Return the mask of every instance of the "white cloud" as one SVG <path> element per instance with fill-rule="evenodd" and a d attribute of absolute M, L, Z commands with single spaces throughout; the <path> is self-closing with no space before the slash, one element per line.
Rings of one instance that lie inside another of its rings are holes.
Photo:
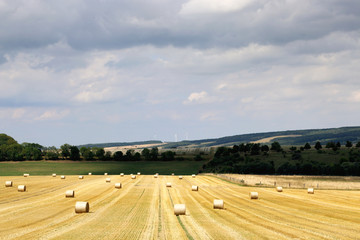
<path fill-rule="evenodd" d="M 221 135 L 260 129 L 264 122 L 275 129 L 320 126 L 324 119 L 339 126 L 349 124 L 343 119 L 359 119 L 358 104 L 360 100 L 360 40 L 359 4 L 355 2 L 336 0 L 330 2 L 257 0 L 253 1 L 208 0 L 174 1 L 113 1 L 89 2 L 83 0 L 58 2 L 30 1 L 0 1 L 0 43 L 0 114 L 3 131 L 21 132 L 17 127 L 23 123 L 23 129 L 27 129 L 29 124 L 37 124 L 46 136 L 45 126 L 56 130 L 58 135 L 66 136 L 76 133 L 75 139 L 93 139 L 98 142 L 97 136 L 116 141 L 123 139 L 145 140 L 143 136 L 164 136 L 171 132 L 191 131 L 192 138 L 206 137 L 204 133 Z M 90 137 L 88 132 L 89 126 L 96 126 Z M 223 128 L 213 127 L 220 122 Z M 55 141 L 53 137 L 49 137 L 48 141 Z M 173 139 L 172 133 L 166 138 Z"/>
<path fill-rule="evenodd" d="M 110 90 L 111 89 L 107 88 L 100 91 L 96 91 L 95 89 L 91 91 L 83 91 L 77 94 L 74 98 L 75 100 L 79 102 L 86 103 L 102 102 L 110 99 Z"/>
<path fill-rule="evenodd" d="M 39 116 L 34 119 L 40 121 L 51 120 L 60 120 L 68 115 L 71 112 L 68 110 L 64 110 L 60 111 L 56 110 L 48 110 L 44 112 Z"/>
<path fill-rule="evenodd" d="M 190 0 L 182 5 L 182 7 L 180 11 L 180 14 L 193 14 L 214 13 L 223 13 L 241 10 L 242 9 L 252 2 L 251 0 L 220 0 L 222 1 L 214 0 Z"/>
<path fill-rule="evenodd" d="M 356 90 L 358 91 L 353 91 L 350 95 L 350 99 L 349 97 L 350 102 L 360 103 L 360 90 Z"/>
<path fill-rule="evenodd" d="M 15 108 L 17 109 L 13 109 L 12 114 L 12 118 L 15 119 L 19 119 L 23 118 L 23 117 L 26 112 L 27 111 L 23 108 Z"/>
<path fill-rule="evenodd" d="M 209 96 L 209 95 L 206 91 L 203 91 L 199 92 L 194 92 L 189 95 L 186 101 L 182 102 L 185 104 L 197 103 L 198 104 L 211 103 L 217 100 L 214 96 Z"/>
<path fill-rule="evenodd" d="M 35 121 L 59 120 L 60 120 L 69 115 L 70 111 L 69 109 L 47 109 L 36 107 L 22 107 L 20 108 L 0 108 L 0 118 L 4 119 L 5 120 L 14 120 L 18 122 L 24 122 L 31 123 Z"/>

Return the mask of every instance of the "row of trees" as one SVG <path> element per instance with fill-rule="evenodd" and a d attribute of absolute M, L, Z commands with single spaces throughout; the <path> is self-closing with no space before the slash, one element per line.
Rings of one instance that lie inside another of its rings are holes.
<path fill-rule="evenodd" d="M 109 151 L 105 151 L 104 148 L 92 147 L 93 148 L 87 147 L 81 147 L 79 150 L 76 146 L 72 146 L 68 144 L 65 144 L 60 147 L 61 158 L 65 159 L 78 160 L 93 161 L 91 160 L 110 161 L 138 161 L 142 160 L 149 161 L 171 161 L 175 160 L 176 153 L 171 151 L 166 151 L 159 154 L 159 151 L 157 147 L 151 149 L 145 148 L 140 152 L 129 149 L 125 152 L 125 154 L 121 151 L 117 151 L 113 153 Z"/>
<path fill-rule="evenodd" d="M 17 161 L 26 160 L 41 160 L 42 158 L 42 152 L 43 146 L 40 145 L 35 143 L 24 143 L 20 144 L 11 137 L 5 134 L 0 134 L 0 161 Z"/>
<path fill-rule="evenodd" d="M 360 144 L 357 143 L 354 148 L 351 142 L 347 142 L 344 148 L 339 152 L 340 147 L 338 143 L 330 142 L 326 144 L 325 148 L 332 149 L 328 151 L 323 150 L 320 141 L 313 146 L 317 151 L 307 151 L 313 147 L 308 143 L 298 149 L 297 147 L 291 147 L 285 151 L 278 142 L 273 142 L 269 150 L 269 146 L 250 143 L 245 144 L 235 145 L 231 148 L 223 147 L 218 148 L 212 160 L 203 165 L 202 172 L 234 173 L 249 174 L 293 174 L 316 175 L 355 175 L 360 176 Z"/>
<path fill-rule="evenodd" d="M 226 154 L 228 153 L 232 153 L 234 154 L 239 153 L 243 153 L 253 155 L 258 155 L 262 153 L 266 155 L 270 150 L 278 152 L 282 151 L 282 149 L 281 145 L 277 142 L 272 142 L 270 149 L 268 145 L 262 145 L 259 143 L 245 143 L 247 144 L 242 143 L 239 145 L 235 145 L 230 149 L 226 147 L 219 147 L 215 153 L 215 157 L 224 153 Z"/>
<path fill-rule="evenodd" d="M 95 160 L 106 161 L 138 161 L 142 160 L 149 161 L 163 161 L 184 160 L 184 158 L 177 156 L 175 152 L 171 151 L 165 151 L 159 154 L 159 149 L 155 147 L 150 149 L 145 148 L 140 152 L 135 152 L 134 150 L 130 149 L 125 152 L 119 151 L 113 153 L 109 151 L 105 151 L 104 148 L 92 147 L 81 147 L 80 149 L 76 146 L 68 144 L 64 144 L 58 149 L 55 147 L 44 147 L 35 143 L 25 143 L 19 144 L 11 137 L 4 134 L 0 134 L 0 161 L 12 161 L 35 160 L 72 160 L 76 161 L 80 160 L 91 161 Z M 203 160 L 201 156 L 197 155 L 193 160 L 199 161 Z"/>

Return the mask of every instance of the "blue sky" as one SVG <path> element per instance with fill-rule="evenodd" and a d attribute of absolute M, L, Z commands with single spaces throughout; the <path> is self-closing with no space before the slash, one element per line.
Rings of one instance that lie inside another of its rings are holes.
<path fill-rule="evenodd" d="M 65 143 L 76 145 L 90 143 L 152 140 L 156 139 L 166 141 L 209 138 L 256 132 L 298 129 L 321 128 L 359 125 L 360 109 L 360 2 L 356 0 L 303 1 L 287 0 L 221 0 L 142 0 L 116 1 L 112 0 L 26 1 L 0 1 L 0 131 L 13 137 L 19 142 L 35 142 L 47 146 L 59 146 Z"/>

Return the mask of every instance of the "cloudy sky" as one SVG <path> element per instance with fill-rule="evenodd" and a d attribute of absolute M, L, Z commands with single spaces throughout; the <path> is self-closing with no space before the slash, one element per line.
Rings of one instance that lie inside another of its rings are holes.
<path fill-rule="evenodd" d="M 127 0 L 120 1 L 110 0 L 12 0 L 0 0 L 0 133 L 5 133 L 13 137 L 19 142 L 35 142 L 47 146 L 59 146 L 65 143 L 76 145 L 89 143 L 152 140 L 174 141 L 209 138 L 256 132 L 349 126 L 360 125 L 360 1 L 356 0 Z"/>

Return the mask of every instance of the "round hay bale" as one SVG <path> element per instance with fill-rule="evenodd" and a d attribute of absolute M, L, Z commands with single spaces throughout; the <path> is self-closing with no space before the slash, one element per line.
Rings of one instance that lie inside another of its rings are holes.
<path fill-rule="evenodd" d="M 183 176 L 179 176 L 180 181 L 182 178 L 183 180 Z"/>
<path fill-rule="evenodd" d="M 141 175 L 141 173 L 139 172 L 137 172 L 137 175 Z"/>
<path fill-rule="evenodd" d="M 166 187 L 172 187 L 172 186 L 171 182 L 167 182 L 166 185 Z"/>
<path fill-rule="evenodd" d="M 31 176 L 27 173 L 24 173 L 23 175 L 24 177 L 28 177 Z"/>
<path fill-rule="evenodd" d="M 88 175 L 92 175 L 91 171 L 90 173 L 89 171 Z"/>
<path fill-rule="evenodd" d="M 13 182 L 11 181 L 5 181 L 5 187 L 12 187 L 13 186 Z"/>
<path fill-rule="evenodd" d="M 106 178 L 106 182 L 109 183 L 111 182 L 111 179 L 110 178 Z"/>
<path fill-rule="evenodd" d="M 132 179 L 136 179 L 136 175 L 132 175 L 131 177 Z"/>
<path fill-rule="evenodd" d="M 104 175 L 108 175 L 108 173 L 104 173 Z"/>
<path fill-rule="evenodd" d="M 174 213 L 176 216 L 181 215 L 185 215 L 186 213 L 186 208 L 185 204 L 175 204 L 174 207 Z"/>
<path fill-rule="evenodd" d="M 81 179 L 85 178 L 81 175 L 77 178 Z"/>
<path fill-rule="evenodd" d="M 120 176 L 123 177 L 124 175 L 124 173 L 120 173 Z"/>
<path fill-rule="evenodd" d="M 52 177 L 56 177 L 56 173 L 54 173 L 53 172 Z"/>
<path fill-rule="evenodd" d="M 122 184 L 120 183 L 115 183 L 115 188 L 119 189 L 122 188 Z"/>
<path fill-rule="evenodd" d="M 174 176 L 176 174 L 172 173 L 171 175 Z"/>
<path fill-rule="evenodd" d="M 61 178 L 61 179 L 65 179 L 66 177 L 62 175 Z"/>
<path fill-rule="evenodd" d="M 215 199 L 213 203 L 213 208 L 216 209 L 223 209 L 224 207 L 224 201 L 223 200 L 219 200 Z"/>
<path fill-rule="evenodd" d="M 250 199 L 258 199 L 258 192 L 250 192 L 250 193 L 249 196 L 250 194 Z"/>
<path fill-rule="evenodd" d="M 18 188 L 18 192 L 25 192 L 26 190 L 26 185 L 19 185 Z"/>
<path fill-rule="evenodd" d="M 283 190 L 284 189 L 280 186 L 279 186 L 276 188 L 277 192 L 282 192 Z"/>
<path fill-rule="evenodd" d="M 308 188 L 308 194 L 314 194 L 314 189 L 312 188 Z"/>
<path fill-rule="evenodd" d="M 198 186 L 194 185 L 192 185 L 192 191 L 198 191 Z"/>
<path fill-rule="evenodd" d="M 194 174 L 192 174 L 192 178 L 195 178 L 197 176 Z"/>
<path fill-rule="evenodd" d="M 77 203 L 76 201 L 75 208 L 75 213 L 84 213 L 89 212 L 89 203 L 87 202 L 82 202 L 78 201 Z"/>
<path fill-rule="evenodd" d="M 154 177 L 155 178 L 157 178 L 159 176 L 155 174 Z"/>
<path fill-rule="evenodd" d="M 66 198 L 75 197 L 75 191 L 73 190 L 67 190 L 65 194 L 65 196 Z"/>

